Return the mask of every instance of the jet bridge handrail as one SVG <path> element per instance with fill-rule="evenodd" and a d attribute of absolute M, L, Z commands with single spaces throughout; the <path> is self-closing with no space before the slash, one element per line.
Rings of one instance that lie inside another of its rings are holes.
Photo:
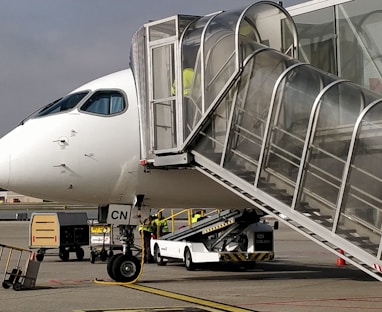
<path fill-rule="evenodd" d="M 291 206 L 292 209 L 295 209 L 297 203 L 300 199 L 301 196 L 302 182 L 305 169 L 308 159 L 308 150 L 309 146 L 313 143 L 313 139 L 315 131 L 315 128 L 317 124 L 317 120 L 322 97 L 323 97 L 326 92 L 335 86 L 343 82 L 345 82 L 348 80 L 338 80 L 332 82 L 322 89 L 316 98 L 312 108 L 307 129 L 306 134 L 304 145 L 301 157 L 300 165 L 298 174 L 296 182 L 295 192 L 293 198 Z"/>
<path fill-rule="evenodd" d="M 353 156 L 354 158 L 356 140 L 359 134 L 362 122 L 367 113 L 373 109 L 378 104 L 382 103 L 382 99 L 378 99 L 365 108 L 361 113 L 357 119 L 355 124 L 352 136 L 350 143 L 349 151 L 344 169 L 343 179 L 342 182 L 339 194 L 339 199 L 337 207 L 337 214 L 335 218 L 335 222 L 339 220 L 339 214 L 344 204 L 345 190 L 350 187 L 349 185 L 350 171 L 353 166 L 352 164 Z M 380 258 L 382 252 L 380 247 L 378 254 Z"/>
<path fill-rule="evenodd" d="M 267 121 L 264 132 L 263 139 L 263 144 L 262 144 L 259 158 L 258 163 L 258 168 L 255 179 L 254 184 L 256 187 L 258 184 L 260 179 L 260 175 L 261 171 L 260 168 L 264 167 L 265 163 L 265 159 L 266 151 L 269 150 L 270 139 L 271 131 L 271 121 L 272 121 L 271 117 L 273 113 L 276 99 L 276 93 L 279 86 L 288 73 L 292 71 L 295 67 L 302 66 L 306 63 L 296 63 L 287 68 L 279 77 L 275 83 L 271 97 L 268 116 Z"/>

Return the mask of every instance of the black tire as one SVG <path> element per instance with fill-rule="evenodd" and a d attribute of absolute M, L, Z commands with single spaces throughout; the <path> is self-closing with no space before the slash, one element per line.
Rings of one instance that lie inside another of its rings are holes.
<path fill-rule="evenodd" d="M 22 284 L 18 282 L 17 282 L 13 284 L 13 289 L 16 291 L 18 291 L 22 289 Z"/>
<path fill-rule="evenodd" d="M 5 289 L 9 289 L 10 288 L 10 284 L 4 281 L 3 280 L 2 287 Z"/>
<path fill-rule="evenodd" d="M 140 273 L 141 265 L 140 261 L 135 257 L 134 256 L 126 255 L 122 255 L 115 260 L 112 266 L 112 271 L 116 281 L 119 282 L 130 282 L 136 279 Z"/>
<path fill-rule="evenodd" d="M 60 248 L 59 253 L 59 258 L 63 261 L 68 261 L 69 259 L 69 252 L 68 250 L 64 248 Z"/>
<path fill-rule="evenodd" d="M 186 247 L 184 257 L 185 266 L 188 271 L 192 271 L 195 270 L 196 267 L 194 263 L 193 262 L 191 253 L 188 247 L 187 249 Z"/>
<path fill-rule="evenodd" d="M 255 269 L 256 265 L 256 261 L 245 261 L 243 262 L 239 265 L 244 271 L 251 270 Z"/>
<path fill-rule="evenodd" d="M 93 264 L 94 263 L 97 256 L 95 252 L 93 251 L 91 251 L 90 254 L 90 262 Z"/>
<path fill-rule="evenodd" d="M 122 253 L 117 253 L 119 254 L 115 254 L 110 258 L 109 259 L 107 263 L 107 272 L 110 278 L 114 280 L 115 280 L 115 277 L 113 273 L 112 268 L 114 263 L 117 258 L 123 255 Z"/>
<path fill-rule="evenodd" d="M 77 248 L 75 252 L 76 254 L 77 259 L 80 261 L 82 261 L 84 257 L 85 253 L 83 248 L 79 247 L 81 248 Z"/>
<path fill-rule="evenodd" d="M 37 253 L 36 256 L 36 260 L 40 262 L 42 262 L 44 258 L 44 253 Z"/>
<path fill-rule="evenodd" d="M 101 250 L 100 255 L 101 262 L 102 261 L 106 261 L 108 256 L 107 253 L 107 251 L 105 250 Z"/>
<path fill-rule="evenodd" d="M 160 253 L 160 249 L 158 245 L 156 244 L 154 248 L 154 259 L 158 266 L 165 266 L 167 263 L 163 257 L 161 257 Z"/>

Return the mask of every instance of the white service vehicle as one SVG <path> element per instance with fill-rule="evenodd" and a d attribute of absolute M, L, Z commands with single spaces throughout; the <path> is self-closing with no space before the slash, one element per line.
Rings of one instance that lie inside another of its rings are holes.
<path fill-rule="evenodd" d="M 166 265 L 169 259 L 175 259 L 183 261 L 187 270 L 194 270 L 198 264 L 205 263 L 226 263 L 235 264 L 246 269 L 253 268 L 257 261 L 269 261 L 274 258 L 273 227 L 263 220 L 261 222 L 255 211 L 249 210 L 226 210 L 210 217 L 207 217 L 193 224 L 166 235 L 158 239 L 151 239 L 151 251 L 157 264 L 160 265 Z"/>

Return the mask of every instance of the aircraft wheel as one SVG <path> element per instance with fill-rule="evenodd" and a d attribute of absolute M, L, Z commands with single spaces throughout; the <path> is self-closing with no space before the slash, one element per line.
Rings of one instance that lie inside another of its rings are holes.
<path fill-rule="evenodd" d="M 114 280 L 116 280 L 115 276 L 114 276 L 112 268 L 116 259 L 124 254 L 120 253 L 117 253 L 119 254 L 115 254 L 111 257 L 109 259 L 107 263 L 107 272 L 110 278 Z"/>
<path fill-rule="evenodd" d="M 68 250 L 64 248 L 60 248 L 59 251 L 59 258 L 63 261 L 68 261 L 69 259 L 69 252 Z"/>
<path fill-rule="evenodd" d="M 195 264 L 193 262 L 191 253 L 189 249 L 190 248 L 186 248 L 185 253 L 185 266 L 188 271 L 196 270 L 195 269 Z"/>
<path fill-rule="evenodd" d="M 167 260 L 166 262 L 163 257 L 161 257 L 160 253 L 160 249 L 158 245 L 155 245 L 154 250 L 154 259 L 158 266 L 163 266 L 167 264 Z"/>
<path fill-rule="evenodd" d="M 140 262 L 136 257 L 129 255 L 123 255 L 117 258 L 116 258 L 112 266 L 112 272 L 117 282 L 130 282 L 137 278 L 140 272 L 141 266 Z"/>
<path fill-rule="evenodd" d="M 84 256 L 85 253 L 83 248 L 79 248 L 74 252 L 76 252 L 76 256 L 79 261 L 83 260 Z"/>
<path fill-rule="evenodd" d="M 3 281 L 2 286 L 4 289 L 9 289 L 10 288 L 10 284 L 5 281 Z"/>

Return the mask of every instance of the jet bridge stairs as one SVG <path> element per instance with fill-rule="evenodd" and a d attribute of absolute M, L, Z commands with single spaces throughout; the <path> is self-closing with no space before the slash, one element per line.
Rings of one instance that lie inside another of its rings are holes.
<path fill-rule="evenodd" d="M 381 147 L 382 135 L 367 121 L 366 115 L 369 110 L 364 102 L 358 104 L 360 111 L 353 117 L 352 124 L 341 125 L 341 121 L 335 115 L 333 120 L 328 122 L 328 108 L 324 108 L 327 100 L 332 106 L 334 99 L 343 104 L 345 92 L 356 87 L 352 84 L 341 80 L 334 80 L 326 86 L 317 87 L 314 96 L 307 94 L 304 104 L 309 111 L 304 112 L 296 110 L 298 99 L 293 99 L 295 108 L 289 103 L 287 86 L 293 75 L 279 75 L 286 81 L 275 86 L 273 95 L 279 91 L 278 104 L 275 96 L 268 96 L 270 100 L 266 112 L 262 111 L 259 115 L 254 114 L 252 104 L 263 106 L 247 96 L 246 102 L 241 97 L 242 86 L 252 84 L 256 79 L 256 74 L 246 76 L 247 66 L 237 81 L 205 118 L 195 133 L 193 140 L 188 146 L 189 152 L 193 157 L 195 169 L 213 179 L 267 214 L 274 217 L 310 239 L 378 280 L 382 281 L 381 268 L 381 223 L 380 198 L 375 198 L 375 186 L 367 187 L 367 183 L 379 183 L 378 173 L 372 171 L 379 171 L 374 153 Z M 367 98 L 369 94 L 366 90 L 358 89 L 359 95 L 355 99 Z M 314 76 L 315 68 L 302 64 L 308 74 Z M 262 99 L 267 97 L 258 85 L 256 97 Z M 294 123 L 285 119 L 287 115 L 299 117 Z M 379 101 L 376 96 L 368 100 L 371 106 Z M 297 69 L 295 75 L 301 75 L 301 79 L 307 79 L 304 73 L 299 73 Z M 319 85 L 326 79 L 321 77 Z M 248 68 L 254 65 L 247 63 Z"/>
<path fill-rule="evenodd" d="M 187 38 L 193 43 L 200 39 L 200 52 L 195 60 L 194 91 L 186 100 L 178 94 L 175 102 L 183 113 L 178 121 L 177 132 L 169 122 L 166 126 L 154 122 L 160 119 L 154 117 L 150 135 L 155 151 L 153 167 L 164 167 L 168 169 L 187 166 L 207 176 L 248 202 L 252 206 L 275 218 L 378 280 L 382 282 L 382 230 L 382 169 L 379 161 L 382 156 L 382 99 L 379 95 L 347 81 L 321 71 L 308 64 L 299 62 L 284 48 L 280 51 L 272 47 L 272 39 L 264 40 L 276 32 L 268 25 L 279 25 L 280 21 L 255 20 L 262 14 L 249 15 L 248 10 L 234 16 L 249 20 L 256 29 L 256 38 L 249 41 L 242 38 L 241 28 L 219 31 L 218 27 L 228 27 L 229 23 L 212 23 L 218 18 L 229 17 L 228 12 L 195 20 L 196 26 L 190 28 L 189 34 L 181 37 L 183 47 L 187 47 Z M 160 148 L 161 133 L 169 133 L 178 135 L 177 145 L 172 149 Z M 199 21 L 206 27 L 213 25 L 216 29 L 211 41 L 196 27 Z M 283 31 L 288 29 L 285 19 L 291 19 L 283 9 L 279 8 L 283 15 L 282 19 Z M 256 9 L 271 6 L 273 11 L 276 3 L 254 4 L 251 8 Z M 165 100 L 153 98 L 151 102 L 143 101 L 158 108 Z M 278 14 L 266 14 L 271 20 Z M 192 36 L 192 31 L 196 31 L 201 37 Z"/>
<path fill-rule="evenodd" d="M 379 185 L 379 168 L 375 156 L 382 143 L 382 135 L 365 120 L 368 109 L 366 103 L 359 103 L 359 115 L 354 115 L 352 125 L 342 125 L 338 119 L 327 125 L 328 111 L 325 107 L 325 100 L 332 104 L 333 98 L 342 103 L 345 90 L 355 88 L 353 84 L 339 80 L 332 82 L 332 86 L 317 88 L 313 101 L 308 94 L 305 103 L 309 111 L 303 112 L 286 112 L 289 105 L 287 82 L 276 84 L 274 94 L 280 92 L 277 104 L 275 96 L 270 96 L 269 111 L 254 114 L 250 103 L 256 102 L 249 98 L 243 105 L 240 99 L 243 84 L 252 84 L 256 79 L 256 74 L 247 77 L 245 67 L 241 75 L 224 98 L 205 117 L 188 148 L 194 162 L 194 168 L 230 190 L 267 214 L 277 219 L 381 282 L 381 221 L 380 199 L 375 196 L 376 191 L 373 185 L 368 188 L 369 183 Z M 289 116 L 299 116 L 294 124 L 281 119 Z M 267 98 L 262 93 L 262 87 L 258 85 L 256 97 Z M 359 94 L 366 94 L 355 99 L 367 98 L 368 92 L 359 88 Z M 324 92 L 332 93 L 335 88 L 339 92 L 335 95 L 329 94 L 326 100 Z M 376 105 L 378 97 L 369 99 L 370 105 Z M 302 64 L 308 71 L 316 71 L 312 67 Z M 292 79 L 285 74 L 283 80 Z"/>
<path fill-rule="evenodd" d="M 377 205 L 380 201 L 374 194 L 374 186 L 368 191 L 366 184 L 379 182 L 378 174 L 373 173 L 372 164 L 377 165 L 374 154 L 382 145 L 382 137 L 375 127 L 364 121 L 370 108 L 364 100 L 368 100 L 371 106 L 378 102 L 378 97 L 346 81 L 329 77 L 308 65 L 299 63 L 289 64 L 289 59 L 274 51 L 261 49 L 259 54 L 254 53 L 235 80 L 201 119 L 194 129 L 184 149 L 192 156 L 194 168 L 235 193 L 253 206 L 272 216 L 378 280 L 382 281 L 381 266 L 381 210 Z M 266 52 L 275 56 L 272 72 L 259 78 L 255 66 Z M 279 74 L 269 95 L 263 83 L 283 61 L 283 71 Z M 341 112 L 330 116 L 331 107 L 337 100 Z M 361 102 L 356 104 L 351 102 L 349 112 L 344 104 L 348 100 Z M 367 172 L 361 163 L 370 161 Z M 308 78 L 313 86 L 307 89 L 305 82 Z M 347 91 L 355 96 L 350 100 Z M 347 119 L 341 119 L 344 114 L 348 114 Z M 298 98 L 300 92 L 305 96 Z M 354 106 L 358 109 L 355 115 Z"/>

